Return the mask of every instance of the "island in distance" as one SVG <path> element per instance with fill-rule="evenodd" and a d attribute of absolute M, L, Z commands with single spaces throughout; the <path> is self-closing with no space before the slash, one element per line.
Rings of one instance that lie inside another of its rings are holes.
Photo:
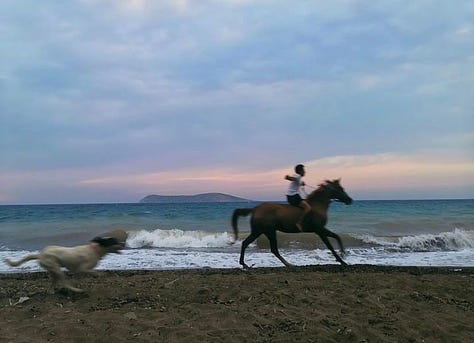
<path fill-rule="evenodd" d="M 142 203 L 193 203 L 216 202 L 252 202 L 252 200 L 242 198 L 222 193 L 203 193 L 205 194 L 187 195 L 177 195 L 173 196 L 157 195 L 149 195 L 145 197 L 138 202 Z"/>

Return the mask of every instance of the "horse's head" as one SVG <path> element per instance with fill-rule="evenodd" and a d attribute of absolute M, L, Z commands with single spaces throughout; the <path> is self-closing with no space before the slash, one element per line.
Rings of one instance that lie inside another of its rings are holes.
<path fill-rule="evenodd" d="M 353 201 L 351 197 L 346 193 L 344 189 L 341 185 L 340 183 L 340 179 L 337 179 L 332 181 L 326 180 L 325 183 L 320 186 L 325 189 L 329 194 L 330 199 L 340 201 L 346 204 L 346 205 L 350 205 Z"/>

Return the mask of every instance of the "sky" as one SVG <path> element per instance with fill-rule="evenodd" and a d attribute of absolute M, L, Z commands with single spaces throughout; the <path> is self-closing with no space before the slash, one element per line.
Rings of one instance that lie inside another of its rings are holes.
<path fill-rule="evenodd" d="M 73 0 L 69 1 L 1 0 L 0 7 L 0 204 L 26 204 L 136 202 L 148 194 L 175 195 L 221 192 L 256 200 L 283 200 L 289 183 L 284 178 L 300 162 L 306 166 L 305 182 L 313 187 L 328 179 L 338 179 L 354 199 L 409 199 L 474 198 L 474 1 L 401 1 L 341 0 L 286 1 L 274 0 Z"/>

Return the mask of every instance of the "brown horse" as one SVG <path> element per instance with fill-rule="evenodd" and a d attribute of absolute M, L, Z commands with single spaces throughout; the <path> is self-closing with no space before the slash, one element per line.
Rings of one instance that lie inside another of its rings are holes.
<path fill-rule="evenodd" d="M 276 234 L 276 230 L 288 233 L 296 233 L 300 232 L 295 224 L 302 214 L 303 210 L 299 207 L 285 204 L 268 203 L 264 203 L 252 208 L 243 208 L 234 210 L 232 218 L 232 224 L 235 241 L 238 237 L 238 229 L 237 224 L 239 216 L 246 216 L 251 214 L 251 234 L 243 241 L 241 250 L 240 263 L 245 269 L 249 267 L 244 261 L 244 255 L 247 247 L 263 233 L 269 240 L 272 253 L 287 267 L 293 266 L 281 256 L 278 250 Z M 352 199 L 347 194 L 340 184 L 340 179 L 337 180 L 326 181 L 310 194 L 306 198 L 312 209 L 305 217 L 303 223 L 303 232 L 315 232 L 322 240 L 335 257 L 337 261 L 343 265 L 347 265 L 335 251 L 328 238 L 332 237 L 336 239 L 339 245 L 342 254 L 345 252 L 340 237 L 326 228 L 328 208 L 332 200 L 340 201 L 348 205 L 352 203 Z"/>

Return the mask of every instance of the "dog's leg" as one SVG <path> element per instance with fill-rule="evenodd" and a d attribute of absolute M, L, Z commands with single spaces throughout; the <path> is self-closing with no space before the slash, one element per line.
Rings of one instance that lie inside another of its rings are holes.
<path fill-rule="evenodd" d="M 40 256 L 40 265 L 45 269 L 46 269 L 51 276 L 52 280 L 53 289 L 60 288 L 65 288 L 77 293 L 83 292 L 83 290 L 72 286 L 66 281 L 64 273 L 61 271 L 61 267 L 54 256 Z"/>
<path fill-rule="evenodd" d="M 69 283 L 65 282 L 64 284 L 64 288 L 65 288 L 72 291 L 72 292 L 79 293 L 83 293 L 84 291 L 82 289 L 71 286 Z"/>

